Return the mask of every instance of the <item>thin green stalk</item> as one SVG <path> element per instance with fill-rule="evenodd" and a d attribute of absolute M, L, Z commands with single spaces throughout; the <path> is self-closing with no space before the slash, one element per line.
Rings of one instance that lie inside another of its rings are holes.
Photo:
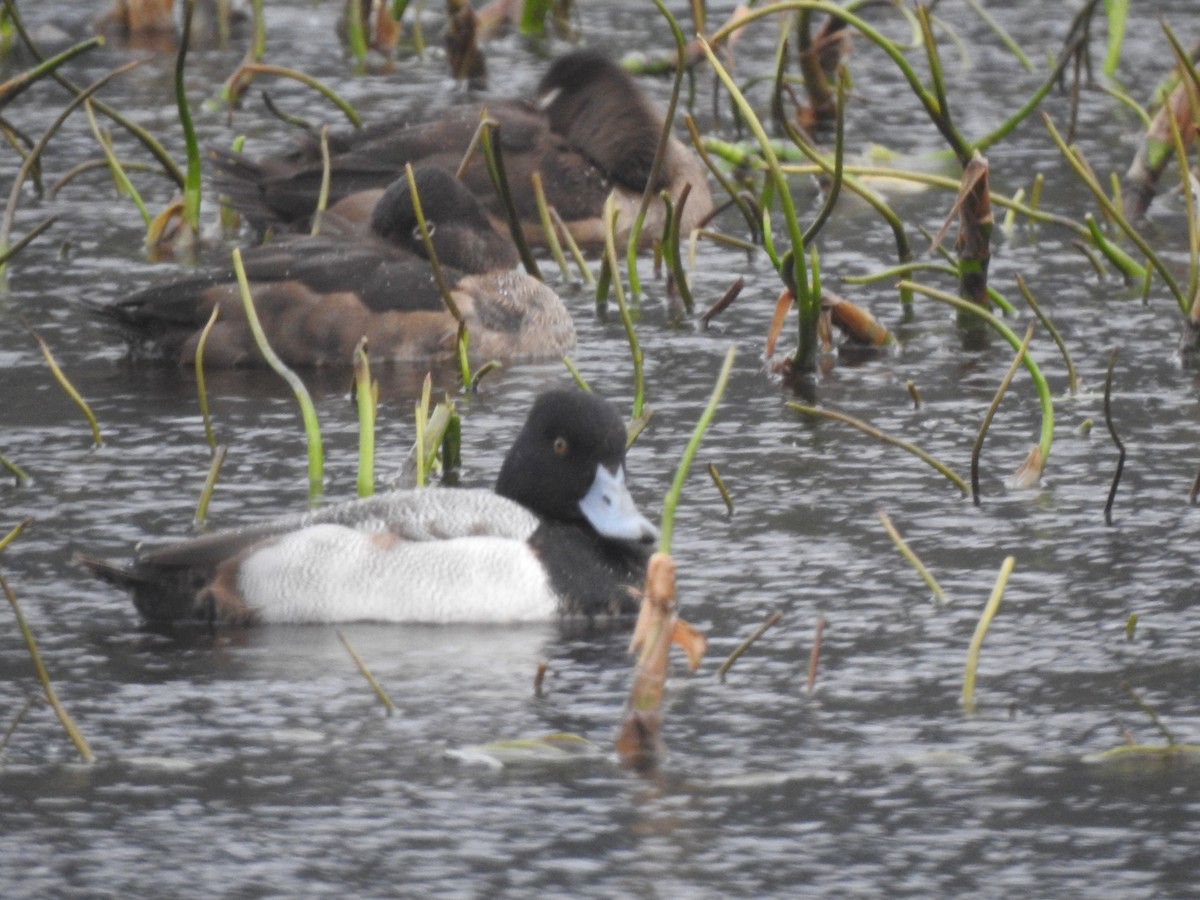
<path fill-rule="evenodd" d="M 684 114 L 684 122 L 687 128 L 694 148 L 710 172 L 740 211 L 745 219 L 752 236 L 759 234 L 760 225 L 754 211 L 750 206 L 742 192 L 737 187 L 712 159 L 699 132 L 697 125 L 690 114 Z"/>
<path fill-rule="evenodd" d="M 1039 367 L 1030 356 L 1025 355 L 1024 363 L 1032 378 L 1041 403 L 1042 413 L 1042 423 L 1038 447 L 1041 453 L 1043 467 L 1048 460 L 1052 444 L 1054 423 L 1053 402 L 1047 382 Z M 1007 325 L 991 313 L 954 295 L 912 282 L 901 282 L 915 290 L 932 298 L 949 304 L 960 310 L 965 309 L 981 317 L 1005 338 L 1015 350 L 1020 347 L 1021 341 Z"/>
<path fill-rule="evenodd" d="M 979 462 L 985 437 L 996 412 L 1016 373 L 1026 356 L 1028 347 L 1035 330 L 1035 323 L 1031 322 L 1013 360 L 1001 382 L 985 414 L 973 445 L 970 464 L 972 497 L 975 506 L 980 505 Z"/>
<path fill-rule="evenodd" d="M 563 355 L 562 361 L 578 387 L 582 390 L 590 393 L 591 389 L 586 380 L 569 356 Z"/>
<path fill-rule="evenodd" d="M 9 260 L 31 243 L 58 221 L 58 215 L 53 215 L 44 219 L 28 232 L 19 240 L 10 247 L 0 253 L 0 281 L 2 281 L 3 269 Z"/>
<path fill-rule="evenodd" d="M 368 49 L 363 20 L 361 4 L 356 0 L 344 0 L 346 29 L 346 39 L 352 54 L 357 62 L 361 66 L 367 55 Z"/>
<path fill-rule="evenodd" d="M 89 405 L 72 385 L 57 363 L 48 345 L 40 335 L 27 325 L 25 326 L 38 345 L 41 352 L 48 364 L 57 382 L 79 407 L 88 421 L 92 433 L 94 446 L 101 446 L 104 442 L 95 416 Z"/>
<path fill-rule="evenodd" d="M 1186 296 L 1196 298 L 1200 275 L 1200 230 L 1197 226 L 1196 211 L 1196 204 L 1192 187 L 1192 179 L 1183 137 L 1171 103 L 1165 105 L 1181 179 L 1181 192 L 1184 198 L 1189 250 L 1189 273 Z"/>
<path fill-rule="evenodd" d="M 531 184 L 542 230 L 551 253 L 559 267 L 562 278 L 568 282 L 571 278 L 570 271 L 555 228 L 545 196 L 540 172 L 535 169 L 531 174 Z"/>
<path fill-rule="evenodd" d="M 965 670 L 962 694 L 962 704 L 968 715 L 975 711 L 974 693 L 980 650 L 988 629 L 1001 601 L 1009 577 L 1015 564 L 1015 557 L 1009 556 L 1003 562 L 997 580 L 972 637 L 969 647 Z"/>
<path fill-rule="evenodd" d="M 20 630 L 42 686 L 45 698 L 55 712 L 61 724 L 85 763 L 89 764 L 94 761 L 94 757 L 86 741 L 70 716 L 59 700 L 40 656 L 35 639 L 24 617 L 17 599 L 6 579 L 0 574 L 0 584 L 14 612 Z"/>
<path fill-rule="evenodd" d="M 15 463 L 2 454 L 0 454 L 0 466 L 13 475 L 18 484 L 24 484 L 31 480 L 29 474 Z"/>
<path fill-rule="evenodd" d="M 464 318 L 453 297 L 451 289 L 442 270 L 423 209 L 412 164 L 406 162 L 405 171 L 418 227 L 434 277 L 444 304 L 448 311 L 458 324 L 457 346 L 461 372 L 464 384 L 469 383 L 469 366 L 467 362 L 467 349 L 469 345 L 469 335 Z"/>
<path fill-rule="evenodd" d="M 771 142 L 749 103 L 715 55 L 708 41 L 700 37 L 700 43 L 710 64 L 730 94 L 742 117 L 758 140 L 768 165 L 770 180 L 779 198 L 792 248 L 792 273 L 779 273 L 795 294 L 798 308 L 799 330 L 797 348 L 792 360 L 794 370 L 799 373 L 815 372 L 819 345 L 816 328 L 820 310 L 819 296 L 813 295 L 805 265 L 804 243 L 792 197 Z"/>
<path fill-rule="evenodd" d="M 694 302 L 682 260 L 680 244 L 680 230 L 679 225 L 690 191 L 690 185 L 686 185 L 681 193 L 678 209 L 674 207 L 669 192 L 663 190 L 661 197 L 666 213 L 666 224 L 662 247 L 663 254 L 670 270 L 677 291 L 685 309 L 689 314 L 693 311 Z"/>
<path fill-rule="evenodd" d="M 256 62 L 241 64 L 230 78 L 230 84 L 237 85 L 246 75 L 267 74 L 290 78 L 298 81 L 315 90 L 335 105 L 355 128 L 361 128 L 363 124 L 361 118 L 350 103 L 317 79 L 304 73 L 288 67 Z"/>
<path fill-rule="evenodd" d="M 878 516 L 882 525 L 898 550 L 913 567 L 925 582 L 932 592 L 935 599 L 939 606 L 944 606 L 948 601 L 943 590 L 938 581 L 904 540 L 884 510 L 878 510 Z"/>
<path fill-rule="evenodd" d="M 206 522 L 208 509 L 219 474 L 227 455 L 227 445 L 217 445 L 213 450 L 213 454 L 209 469 L 200 496 L 194 518 L 194 525 L 199 526 Z"/>
<path fill-rule="evenodd" d="M 504 210 L 511 234 L 524 268 L 528 274 L 540 281 L 544 280 L 526 241 L 523 228 L 512 197 L 504 164 L 500 141 L 492 140 L 492 133 L 499 130 L 500 124 L 488 118 L 485 108 L 482 114 L 482 121 L 485 126 L 480 133 L 480 144 L 491 180 Z"/>
<path fill-rule="evenodd" d="M 184 77 L 187 51 L 189 46 L 195 0 L 185 0 L 183 24 L 176 61 L 174 77 L 175 96 L 179 117 L 185 140 L 187 165 L 184 187 L 183 221 L 192 241 L 196 239 L 200 232 L 201 178 L 201 161 L 197 138 L 186 95 Z"/>
<path fill-rule="evenodd" d="M 723 683 L 728 672 L 737 660 L 768 630 L 782 619 L 782 614 L 777 611 L 771 614 L 750 636 L 740 643 L 718 669 L 717 675 L 719 680 Z"/>
<path fill-rule="evenodd" d="M 243 264 L 240 249 L 235 247 L 232 252 L 233 263 L 247 320 L 259 349 L 267 363 L 292 388 L 301 409 L 307 440 L 309 487 L 310 500 L 321 495 L 323 476 L 323 448 L 317 416 L 311 397 L 299 376 L 284 364 L 269 344 L 256 312 Z"/>
<path fill-rule="evenodd" d="M 710 477 L 722 498 L 727 510 L 727 514 L 732 516 L 735 510 L 735 507 L 732 496 L 727 486 L 715 465 L 711 463 L 707 465 L 707 470 Z"/>
<path fill-rule="evenodd" d="M 700 417 L 678 465 L 672 484 L 664 499 L 661 520 L 661 534 L 658 552 L 670 555 L 675 511 L 690 467 L 702 439 L 715 414 L 716 409 L 724 393 L 736 354 L 736 345 L 731 344 L 728 349 L 708 403 Z"/>
<path fill-rule="evenodd" d="M 365 677 L 375 694 L 384 705 L 388 716 L 393 715 L 398 709 L 385 690 L 367 668 L 353 647 L 340 629 L 336 629 L 336 633 L 362 675 Z"/>
<path fill-rule="evenodd" d="M 321 220 L 328 204 L 331 181 L 331 163 L 328 139 L 329 130 L 327 125 L 322 125 L 319 132 L 319 146 L 322 165 L 322 174 L 317 201 L 311 228 L 311 235 L 317 235 L 320 230 Z M 357 0 L 352 0 L 352 4 L 357 8 Z M 410 190 L 413 189 L 410 182 Z"/>
<path fill-rule="evenodd" d="M 428 422 L 431 399 L 431 373 L 427 373 L 422 384 L 422 390 L 420 398 L 414 407 L 415 429 L 415 443 L 414 447 L 416 467 L 416 487 L 425 487 L 428 468 L 426 457 L 425 429 Z"/>
<path fill-rule="evenodd" d="M 808 246 L 813 242 L 823 226 L 832 214 L 839 198 L 843 179 L 844 147 L 844 111 L 846 76 L 844 68 L 839 74 L 836 97 L 835 140 L 833 170 L 830 184 L 823 204 L 816 217 L 803 234 L 804 245 Z M 787 130 L 797 144 L 804 140 L 792 124 L 785 120 Z"/>
<path fill-rule="evenodd" d="M 1119 214 L 1115 206 L 1105 193 L 1088 175 L 1086 168 L 1067 144 L 1047 114 L 1042 112 L 1042 118 L 1055 143 L 1068 163 L 1091 189 L 1099 205 L 1139 249 L 1162 278 L 1176 300 L 1182 312 L 1188 314 L 1190 303 L 1183 295 L 1177 283 L 1161 258 L 1150 247 L 1128 220 Z"/>
<path fill-rule="evenodd" d="M 589 267 L 581 251 L 566 225 L 555 208 L 551 207 L 549 211 L 554 223 L 562 235 L 586 285 L 590 287 L 596 286 L 596 280 Z"/>
<path fill-rule="evenodd" d="M 641 416 L 645 397 L 644 358 L 628 306 L 618 267 L 614 232 L 617 215 L 613 193 L 611 191 L 604 206 L 605 230 L 605 259 L 608 266 L 622 321 L 630 347 L 633 369 L 635 394 L 632 415 L 635 419 Z"/>
<path fill-rule="evenodd" d="M 33 518 L 26 518 L 13 527 L 3 538 L 0 538 L 0 553 L 13 541 L 34 521 Z"/>
<path fill-rule="evenodd" d="M 375 428 L 379 388 L 378 383 L 371 376 L 367 351 L 367 339 L 363 337 L 356 348 L 353 359 L 354 381 L 354 393 L 359 419 L 359 459 L 357 479 L 357 492 L 359 497 L 368 497 L 374 494 Z"/>
<path fill-rule="evenodd" d="M 149 228 L 153 218 L 147 209 L 140 195 L 124 170 L 111 144 L 111 139 L 101 132 L 94 114 L 92 101 L 88 100 L 84 105 L 89 124 L 94 136 L 102 151 L 119 190 L 130 197 L 143 219 L 145 225 Z"/>
<path fill-rule="evenodd" d="M 1062 335 L 1050 319 L 1043 311 L 1027 286 L 1022 276 L 1018 273 L 1016 280 L 1019 288 L 1028 305 L 1051 336 L 1055 342 L 1063 356 L 1068 375 L 1068 389 L 1071 396 L 1076 393 L 1078 385 L 1077 375 L 1072 358 Z"/>
<path fill-rule="evenodd" d="M 796 411 L 809 416 L 834 420 L 848 424 L 881 441 L 903 449 L 925 462 L 953 483 L 965 496 L 970 494 L 969 486 L 963 479 L 947 466 L 914 444 L 887 434 L 860 420 L 843 413 L 832 410 L 813 407 L 795 402 L 788 402 L 787 406 Z"/>
<path fill-rule="evenodd" d="M 1032 73 L 1034 69 L 1034 65 L 1018 44 L 996 19 L 989 13 L 979 0 L 965 0 L 966 4 L 984 21 L 1002 43 L 1022 65 L 1026 70 Z"/>
<path fill-rule="evenodd" d="M 686 42 L 681 28 L 662 0 L 653 0 L 656 6 L 669 25 L 676 47 L 677 58 L 669 100 L 655 154 L 639 207 L 630 231 L 627 246 L 626 261 L 631 293 L 637 296 L 642 292 L 637 266 L 637 256 L 643 224 L 651 202 L 656 193 L 655 186 L 658 182 L 664 165 L 672 134 L 675 114 L 685 69 Z"/>
<path fill-rule="evenodd" d="M 199 401 L 206 439 L 211 449 L 215 451 L 217 446 L 209 408 L 203 364 L 203 359 L 207 341 L 218 317 L 220 308 L 218 304 L 214 304 L 213 310 L 197 341 L 194 364 Z"/>
<path fill-rule="evenodd" d="M 35 83 L 59 68 L 62 64 L 79 55 L 105 43 L 105 37 L 95 36 L 76 45 L 50 58 L 44 60 L 32 68 L 17 75 L 0 85 L 0 109 L 4 108 Z"/>

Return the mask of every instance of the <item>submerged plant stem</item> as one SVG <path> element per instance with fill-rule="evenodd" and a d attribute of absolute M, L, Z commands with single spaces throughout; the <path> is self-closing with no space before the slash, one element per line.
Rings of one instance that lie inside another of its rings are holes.
<path fill-rule="evenodd" d="M 971 474 L 971 490 L 973 502 L 976 506 L 980 506 L 979 471 L 979 462 L 984 441 L 988 430 L 1003 397 L 1024 360 L 1035 329 L 1035 323 L 1031 322 L 1013 360 L 1001 382 L 979 428 L 972 449 L 970 470 Z"/>
<path fill-rule="evenodd" d="M 1112 510 L 1125 463 L 1126 451 L 1113 422 L 1111 414 L 1111 388 L 1113 379 L 1114 369 L 1118 352 L 1115 348 L 1110 355 L 1105 383 L 1103 406 L 1106 424 L 1112 439 L 1118 450 L 1118 460 L 1104 510 L 1105 524 L 1112 526 Z"/>

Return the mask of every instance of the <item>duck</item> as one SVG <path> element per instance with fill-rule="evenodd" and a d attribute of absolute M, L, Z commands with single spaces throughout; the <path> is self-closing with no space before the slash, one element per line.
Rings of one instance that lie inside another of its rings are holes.
<path fill-rule="evenodd" d="M 616 238 L 626 241 L 650 176 L 665 117 L 626 70 L 599 51 L 582 49 L 558 57 L 542 77 L 534 101 L 503 100 L 454 106 L 432 121 L 393 120 L 329 137 L 331 202 L 339 214 L 360 221 L 367 217 L 382 188 L 409 162 L 422 162 L 456 172 L 473 140 L 483 111 L 500 124 L 499 141 L 512 196 L 526 240 L 535 244 L 546 243 L 529 177 L 539 172 L 548 204 L 555 208 L 577 244 L 598 246 L 604 242 L 603 210 L 606 198 L 613 192 L 618 212 Z M 259 230 L 293 228 L 309 221 L 324 174 L 319 140 L 309 133 L 291 153 L 254 159 L 231 151 L 213 150 L 218 194 Z M 681 220 L 681 233 L 688 233 L 712 215 L 713 203 L 703 163 L 691 149 L 672 135 L 653 193 L 667 191 L 676 207 L 685 190 L 689 191 Z M 509 232 L 481 152 L 474 151 L 461 177 L 485 207 L 495 228 Z M 641 237 L 646 245 L 661 232 L 666 212 L 662 201 L 656 198 L 649 208 Z"/>
<path fill-rule="evenodd" d="M 396 179 L 383 193 L 365 226 L 331 212 L 322 218 L 319 234 L 283 236 L 244 253 L 243 262 L 257 313 L 270 346 L 287 365 L 301 367 L 349 367 L 360 340 L 366 337 L 371 360 L 397 364 L 433 362 L 456 357 L 459 322 L 444 304 L 419 230 L 408 177 Z M 557 358 L 572 348 L 576 337 L 572 318 L 555 291 L 516 268 L 517 248 L 492 229 L 475 196 L 447 171 L 422 165 L 414 170 L 414 180 L 443 273 L 468 331 L 471 358 L 516 361 Z M 191 365 L 202 333 L 215 306 L 220 312 L 205 345 L 204 363 L 206 367 L 231 368 L 266 364 L 247 321 L 234 270 L 226 267 L 150 287 L 116 302 L 93 307 L 95 312 L 122 328 L 137 357 Z"/>
<path fill-rule="evenodd" d="M 217 626 L 344 623 L 360 621 L 434 624 L 548 621 L 564 617 L 609 618 L 636 613 L 651 545 L 659 532 L 638 510 L 625 479 L 626 429 L 612 403 L 579 389 L 550 390 L 537 397 L 503 462 L 493 490 L 478 488 L 427 488 L 400 490 L 140 550 L 127 565 L 85 556 L 76 557 L 95 574 L 131 591 L 137 611 L 150 623 L 202 622 Z"/>

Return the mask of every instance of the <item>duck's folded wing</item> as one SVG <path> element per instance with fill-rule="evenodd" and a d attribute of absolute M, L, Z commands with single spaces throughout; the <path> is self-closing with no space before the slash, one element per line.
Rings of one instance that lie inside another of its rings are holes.
<path fill-rule="evenodd" d="M 435 541 L 474 536 L 486 536 L 527 540 L 539 526 L 539 519 L 520 505 L 485 490 L 459 489 L 423 489 L 382 493 L 373 497 L 196 537 L 158 548 L 138 551 L 138 566 L 205 568 L 232 557 L 263 541 L 317 524 L 338 524 L 371 534 L 386 534 L 406 541 Z"/>

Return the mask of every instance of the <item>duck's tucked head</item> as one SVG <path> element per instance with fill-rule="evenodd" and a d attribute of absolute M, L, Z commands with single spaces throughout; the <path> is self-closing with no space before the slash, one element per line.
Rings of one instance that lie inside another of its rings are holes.
<path fill-rule="evenodd" d="M 597 51 L 583 50 L 569 53 L 555 60 L 538 86 L 539 106 L 547 117 L 550 128 L 602 169 L 609 179 L 640 193 L 649 179 L 663 124 L 662 116 L 628 73 L 612 60 Z"/>
<path fill-rule="evenodd" d="M 610 403 L 578 389 L 544 392 L 535 402 L 523 428 L 503 464 L 496 485 L 496 493 L 516 501 L 548 521 L 588 525 L 606 539 L 649 543 L 657 539 L 657 529 L 639 512 L 625 484 L 625 459 L 626 431 L 620 415 Z"/>
<path fill-rule="evenodd" d="M 427 165 L 414 168 L 414 180 L 427 227 L 440 262 L 468 273 L 478 273 L 514 267 L 519 259 L 513 244 L 493 229 L 478 200 L 465 185 L 444 169 Z M 422 257 L 426 256 L 426 249 L 420 233 L 414 200 L 407 176 L 402 175 L 385 190 L 372 210 L 370 226 L 373 232 L 388 243 L 411 251 Z"/>

